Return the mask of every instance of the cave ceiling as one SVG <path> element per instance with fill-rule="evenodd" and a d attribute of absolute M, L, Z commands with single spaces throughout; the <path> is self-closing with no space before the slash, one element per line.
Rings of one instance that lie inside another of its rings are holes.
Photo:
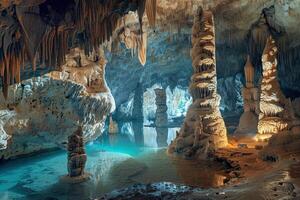
<path fill-rule="evenodd" d="M 264 44 L 265 36 L 269 33 L 276 35 L 285 53 L 300 46 L 299 28 L 300 24 L 300 0 L 110 0 L 85 0 L 0 0 L 0 65 L 0 71 L 4 86 L 20 81 L 20 74 L 22 62 L 30 62 L 33 66 L 41 64 L 55 68 L 64 62 L 64 56 L 72 46 L 80 46 L 85 49 L 86 53 L 92 53 L 98 46 L 113 38 L 121 31 L 126 16 L 126 24 L 133 24 L 137 34 L 142 32 L 141 28 L 150 31 L 163 31 L 173 33 L 183 32 L 190 33 L 193 22 L 193 14 L 199 6 L 213 11 L 215 19 L 217 49 L 221 46 L 227 46 L 231 48 L 239 48 L 247 43 L 248 52 L 255 58 Z M 136 12 L 135 17 L 127 17 L 127 14 L 132 12 Z M 142 20 L 143 12 L 147 13 Z M 291 59 L 287 56 L 286 60 Z"/>

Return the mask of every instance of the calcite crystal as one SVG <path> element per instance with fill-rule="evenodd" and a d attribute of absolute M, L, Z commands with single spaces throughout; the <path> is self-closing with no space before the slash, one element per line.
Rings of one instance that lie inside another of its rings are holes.
<path fill-rule="evenodd" d="M 164 127 L 168 125 L 167 105 L 166 102 L 166 93 L 165 89 L 155 89 L 156 99 L 156 110 L 155 123 L 156 127 Z"/>
<path fill-rule="evenodd" d="M 250 56 L 248 56 L 247 61 L 244 68 L 246 84 L 242 89 L 242 93 L 244 105 L 244 112 L 240 118 L 239 125 L 235 133 L 250 134 L 256 134 L 257 130 L 258 119 L 259 109 L 259 90 L 256 86 L 255 88 L 254 79 L 255 70 L 254 68 L 251 61 Z"/>
<path fill-rule="evenodd" d="M 289 105 L 288 101 L 285 97 L 281 90 L 277 77 L 277 68 L 278 60 L 277 62 L 278 49 L 276 45 L 275 40 L 270 36 L 267 41 L 263 54 L 262 58 L 263 68 L 263 75 L 261 85 L 260 105 L 260 109 L 258 127 L 258 138 L 267 138 L 274 134 L 279 133 L 283 131 L 288 130 L 289 120 L 291 119 Z"/>
<path fill-rule="evenodd" d="M 192 33 L 192 47 L 191 54 L 194 72 L 190 86 L 190 90 L 193 100 L 192 104 L 189 108 L 184 123 L 179 132 L 176 139 L 171 143 L 169 150 L 170 153 L 174 153 L 188 157 L 205 158 L 219 148 L 226 147 L 227 143 L 227 133 L 224 122 L 219 109 L 220 97 L 217 93 L 216 61 L 215 54 L 215 39 L 214 20 L 212 12 L 199 9 L 194 18 L 194 23 Z"/>

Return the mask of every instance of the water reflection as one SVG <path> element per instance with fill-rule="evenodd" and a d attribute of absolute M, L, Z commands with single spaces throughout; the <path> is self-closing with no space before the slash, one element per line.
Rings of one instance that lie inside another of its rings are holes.
<path fill-rule="evenodd" d="M 66 164 L 67 166 L 66 152 L 62 151 L 56 153 L 46 154 L 10 162 L 0 166 L 0 199 L 21 199 L 25 200 L 44 199 L 92 199 L 100 196 L 115 189 L 129 186 L 136 183 L 170 182 L 205 187 L 219 186 L 223 184 L 224 176 L 215 168 L 206 163 L 202 163 L 169 157 L 166 153 L 166 147 L 175 137 L 177 128 L 163 128 L 145 127 L 140 123 L 130 123 L 119 124 L 119 130 L 122 130 L 117 134 L 108 134 L 107 132 L 97 141 L 86 146 L 86 150 L 88 157 L 86 171 L 90 173 L 92 177 L 90 181 L 76 185 L 70 185 L 59 181 L 61 176 L 67 173 Z"/>
<path fill-rule="evenodd" d="M 100 140 L 102 144 L 104 149 L 107 148 L 111 150 L 111 147 L 119 148 L 121 146 L 126 146 L 130 149 L 131 148 L 136 148 L 137 151 L 142 152 L 142 150 L 137 148 L 166 148 L 176 136 L 176 132 L 179 128 L 155 127 L 144 126 L 142 122 L 126 122 L 122 123 L 119 123 L 119 130 L 122 130 L 117 134 L 109 134 L 106 130 Z"/>

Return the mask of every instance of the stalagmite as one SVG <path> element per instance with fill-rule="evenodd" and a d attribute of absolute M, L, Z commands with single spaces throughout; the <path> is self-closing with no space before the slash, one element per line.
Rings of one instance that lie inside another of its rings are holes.
<path fill-rule="evenodd" d="M 288 107 L 288 102 L 281 90 L 277 77 L 277 61 L 278 49 L 274 40 L 271 35 L 267 40 L 265 48 L 263 54 L 262 58 L 263 68 L 263 75 L 261 85 L 261 91 L 259 108 L 260 108 L 258 127 L 258 139 L 265 139 L 269 137 L 273 134 L 279 133 L 284 131 L 288 129 L 290 115 Z"/>
<path fill-rule="evenodd" d="M 255 87 L 254 80 L 254 68 L 251 62 L 250 56 L 248 56 L 246 64 L 244 68 L 246 84 L 246 86 L 242 88 L 242 93 L 244 105 L 244 112 L 240 118 L 239 126 L 238 127 L 235 133 L 250 134 L 256 134 L 257 132 L 258 117 L 259 111 L 259 92 L 258 88 Z"/>
<path fill-rule="evenodd" d="M 224 121 L 219 110 L 220 97 L 217 93 L 216 60 L 215 55 L 215 38 L 214 21 L 212 12 L 199 9 L 194 18 L 194 23 L 192 33 L 192 47 L 191 54 L 194 72 L 190 86 L 190 92 L 193 98 L 193 103 L 189 108 L 183 125 L 175 140 L 172 143 L 169 148 L 169 152 L 177 155 L 181 155 L 187 158 L 193 157 L 196 158 L 205 158 L 219 148 L 226 147 L 227 143 L 227 133 Z"/>
<path fill-rule="evenodd" d="M 168 125 L 168 121 L 167 108 L 168 110 L 166 103 L 166 93 L 165 89 L 155 89 L 156 99 L 156 110 L 155 123 L 156 127 L 165 127 Z"/>
<path fill-rule="evenodd" d="M 112 116 L 110 116 L 109 121 L 109 127 L 108 132 L 111 134 L 117 134 L 119 132 L 118 125 L 113 119 Z"/>
<path fill-rule="evenodd" d="M 78 128 L 74 133 L 73 135 L 69 136 L 68 141 L 68 148 L 67 146 L 68 154 L 68 176 L 64 177 L 64 180 L 68 182 L 73 182 L 75 183 L 84 181 L 88 179 L 89 178 L 89 174 L 85 173 L 84 168 L 85 170 L 85 165 L 87 160 L 87 156 L 85 152 L 84 142 L 83 141 L 82 129 L 83 128 L 79 127 Z"/>

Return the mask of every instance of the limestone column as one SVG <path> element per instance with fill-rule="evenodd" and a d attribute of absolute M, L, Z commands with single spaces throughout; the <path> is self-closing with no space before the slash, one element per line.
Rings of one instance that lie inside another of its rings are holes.
<path fill-rule="evenodd" d="M 68 164 L 67 162 L 68 174 L 64 180 L 72 183 L 81 182 L 86 180 L 89 178 L 89 174 L 85 173 L 84 168 L 85 170 L 85 165 L 87 160 L 87 156 L 85 152 L 85 149 L 83 139 L 83 134 L 82 129 L 83 128 L 79 127 L 78 128 L 72 135 L 68 137 L 68 144 L 67 148 L 68 154 Z"/>
<path fill-rule="evenodd" d="M 165 127 L 168 125 L 168 121 L 167 108 L 168 110 L 166 103 L 166 93 L 165 89 L 155 89 L 156 99 L 156 105 L 157 109 L 156 110 L 155 123 L 156 127 Z"/>
<path fill-rule="evenodd" d="M 287 100 L 281 90 L 277 77 L 277 68 L 278 60 L 277 62 L 278 49 L 274 40 L 271 36 L 267 40 L 265 48 L 262 56 L 263 74 L 261 86 L 260 104 L 259 105 L 260 110 L 259 114 L 258 131 L 257 139 L 266 139 L 270 137 L 274 134 L 282 132 L 288 129 L 289 115 L 287 107 Z"/>
<path fill-rule="evenodd" d="M 143 116 L 143 87 L 142 83 L 138 83 L 138 84 L 135 90 L 134 97 L 133 108 L 132 115 L 132 119 L 137 122 L 142 122 L 144 121 Z"/>
<path fill-rule="evenodd" d="M 237 134 L 256 134 L 257 132 L 258 117 L 259 111 L 259 91 L 257 87 L 255 87 L 254 80 L 255 69 L 254 68 L 251 61 L 250 56 L 248 56 L 247 61 L 244 68 L 246 84 L 245 85 L 242 89 L 242 93 L 244 105 L 244 112 L 240 118 L 239 125 L 236 131 L 234 132 Z"/>
<path fill-rule="evenodd" d="M 224 121 L 219 110 L 220 97 L 217 93 L 217 78 L 216 69 L 215 46 L 215 38 L 214 21 L 212 12 L 199 9 L 194 18 L 194 23 L 192 31 L 192 46 L 191 55 L 193 63 L 193 68 L 194 72 L 192 78 L 190 86 L 190 92 L 193 99 L 193 103 L 189 108 L 183 125 L 180 130 L 176 138 L 169 147 L 169 152 L 177 155 L 181 155 L 186 158 L 194 157 L 197 158 L 205 158 L 219 148 L 226 147 L 228 143 L 227 140 L 227 133 Z"/>

